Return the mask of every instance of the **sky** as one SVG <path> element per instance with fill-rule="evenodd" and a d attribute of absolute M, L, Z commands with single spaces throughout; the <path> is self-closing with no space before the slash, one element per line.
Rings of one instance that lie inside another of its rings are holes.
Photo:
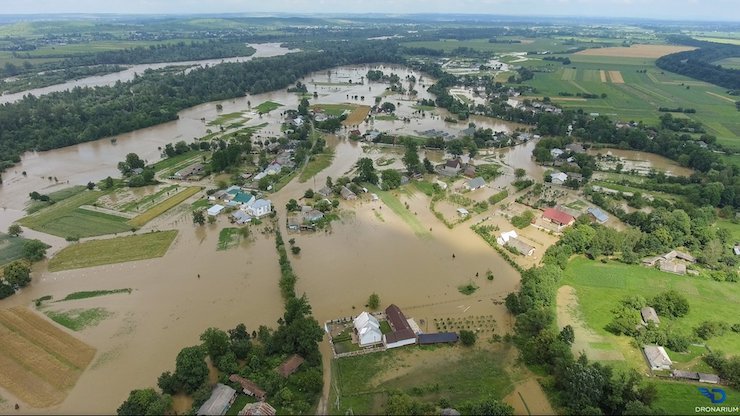
<path fill-rule="evenodd" d="M 505 15 L 632 17 L 672 20 L 697 20 L 740 21 L 740 0 L 371 0 L 199 0 L 137 0 L 115 1 L 87 0 L 0 0 L 0 14 L 41 13 L 93 13 L 146 14 L 175 13 L 179 14 L 216 13 L 387 13 L 460 13 Z"/>

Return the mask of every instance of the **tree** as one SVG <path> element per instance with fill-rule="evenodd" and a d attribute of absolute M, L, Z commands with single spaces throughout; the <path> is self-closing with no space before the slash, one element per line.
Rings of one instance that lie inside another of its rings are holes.
<path fill-rule="evenodd" d="M 379 308 L 380 304 L 380 299 L 378 294 L 377 293 L 373 293 L 369 296 L 368 301 L 368 307 L 373 310 L 377 310 Z"/>
<path fill-rule="evenodd" d="M 207 329 L 201 334 L 200 339 L 202 341 L 205 348 L 211 358 L 212 362 L 216 363 L 218 359 L 229 351 L 229 347 L 230 339 L 228 334 L 222 330 L 212 327 Z"/>
<path fill-rule="evenodd" d="M 382 187 L 384 190 L 397 189 L 401 184 L 401 175 L 398 171 L 391 169 L 381 171 Z"/>
<path fill-rule="evenodd" d="M 475 344 L 477 337 L 477 336 L 473 331 L 465 330 L 461 330 L 460 333 L 460 339 L 463 345 L 467 346 L 471 346 Z"/>
<path fill-rule="evenodd" d="M 406 150 L 404 155 L 402 159 L 408 173 L 411 174 L 419 173 L 421 164 L 418 153 L 418 147 L 416 143 L 412 140 L 408 140 L 406 143 Z"/>
<path fill-rule="evenodd" d="M 30 272 L 30 268 L 27 263 L 17 260 L 6 265 L 3 270 L 4 278 L 8 285 L 15 289 L 21 288 L 27 286 L 31 281 Z"/>
<path fill-rule="evenodd" d="M 206 354 L 201 346 L 187 347 L 181 350 L 176 359 L 176 364 L 175 377 L 185 393 L 190 394 L 194 392 L 206 381 L 208 374 L 208 367 L 204 359 Z"/>
<path fill-rule="evenodd" d="M 14 237 L 18 237 L 23 231 L 20 225 L 18 224 L 11 224 L 8 228 L 8 234 Z"/>
<path fill-rule="evenodd" d="M 196 224 L 200 225 L 204 225 L 206 221 L 205 216 L 203 210 L 198 210 L 193 212 L 193 223 Z"/>
<path fill-rule="evenodd" d="M 32 262 L 41 261 L 45 256 L 47 250 L 50 246 L 37 239 L 24 241 L 22 248 L 22 256 Z"/>
<path fill-rule="evenodd" d="M 379 179 L 376 170 L 373 164 L 373 160 L 370 158 L 360 158 L 357 163 L 358 171 L 358 177 L 361 182 L 367 182 L 378 185 Z"/>

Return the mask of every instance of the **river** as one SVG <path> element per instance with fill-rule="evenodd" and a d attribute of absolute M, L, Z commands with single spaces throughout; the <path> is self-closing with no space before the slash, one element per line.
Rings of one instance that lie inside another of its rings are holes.
<path fill-rule="evenodd" d="M 96 326 L 74 334 L 99 350 L 96 357 L 61 405 L 45 409 L 22 408 L 23 413 L 113 413 L 131 389 L 154 386 L 159 373 L 173 369 L 178 350 L 199 343 L 198 334 L 212 325 L 226 330 L 243 321 L 251 331 L 263 324 L 273 326 L 284 309 L 278 286 L 279 270 L 273 239 L 258 232 L 264 227 L 253 227 L 252 239 L 229 251 L 216 251 L 219 230 L 229 224 L 224 217 L 217 224 L 198 227 L 192 225 L 189 207 L 186 203 L 146 225 L 142 230 L 177 229 L 180 235 L 163 258 L 52 273 L 48 271 L 44 262 L 35 265 L 32 284 L 17 295 L 0 302 L 1 307 L 24 305 L 33 308 L 32 300 L 48 294 L 58 299 L 73 291 L 132 288 L 131 293 L 66 302 L 53 308 L 104 307 L 115 315 Z M 428 209 L 428 198 L 419 193 L 399 196 L 432 232 L 419 238 L 403 220 L 380 202 L 342 202 L 343 220 L 332 225 L 332 232 L 296 235 L 296 244 L 302 248 L 300 256 L 290 257 L 298 277 L 297 292 L 307 294 L 318 322 L 359 313 L 371 292 L 379 293 L 383 307 L 395 302 L 426 329 L 435 330 L 429 322 L 436 318 L 493 314 L 499 335 L 510 331 L 510 319 L 501 300 L 519 285 L 519 274 L 464 224 L 449 231 Z M 213 120 L 220 113 L 215 104 L 222 104 L 224 113 L 243 111 L 251 119 L 246 125 L 270 123 L 258 133 L 262 137 L 280 133 L 281 110 L 298 106 L 298 95 L 280 91 L 205 104 L 180 112 L 179 120 L 115 137 L 55 150 L 23 155 L 22 162 L 4 174 L 5 183 L 0 188 L 0 225 L 5 227 L 22 216 L 28 193 L 35 190 L 45 192 L 117 174 L 116 164 L 132 150 L 151 162 L 159 158 L 159 146 L 179 140 L 190 141 L 205 134 L 209 127 L 200 119 Z M 321 103 L 363 102 L 346 96 L 365 93 L 368 102 L 386 86 L 378 83 L 348 84 L 349 79 L 358 80 L 373 66 L 359 65 L 318 72 L 304 78 L 311 92 L 316 91 Z M 333 164 L 307 183 L 293 181 L 271 197 L 281 219 L 285 219 L 285 203 L 291 198 L 299 198 L 307 188 L 320 188 L 328 175 L 336 179 L 352 170 L 358 158 L 369 154 L 375 159 L 381 154 L 367 153 L 363 145 L 342 138 L 343 131 L 327 140 L 336 149 Z M 415 99 L 390 94 L 383 99 L 402 104 L 396 113 L 412 121 L 383 121 L 385 128 L 405 134 L 433 128 L 456 134 L 468 125 L 444 122 L 442 115 L 421 117 L 410 107 Z M 531 145 L 493 152 L 512 167 L 539 169 L 531 160 Z M 260 118 L 248 106 L 271 100 L 286 106 Z M 507 132 L 517 127 L 497 120 L 477 117 L 476 124 Z M 481 288 L 471 296 L 460 295 L 456 287 L 473 281 Z M 420 75 L 401 67 L 381 67 L 402 75 Z M 9 411 L 13 396 L 0 390 L 0 395 L 8 400 L 0 412 Z M 330 359 L 325 341 L 321 346 L 327 368 Z M 492 283 L 483 277 L 488 269 L 495 271 Z M 432 98 L 423 88 L 419 88 L 419 98 Z M 56 239 L 52 252 L 67 243 Z M 374 126 L 362 124 L 359 128 L 366 131 Z"/>

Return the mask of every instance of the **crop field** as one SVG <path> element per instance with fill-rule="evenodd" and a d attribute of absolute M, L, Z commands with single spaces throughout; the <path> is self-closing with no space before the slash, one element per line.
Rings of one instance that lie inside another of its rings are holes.
<path fill-rule="evenodd" d="M 153 232 L 137 235 L 90 241 L 74 244 L 63 249 L 54 256 L 49 262 L 49 270 L 53 272 L 64 270 L 83 268 L 116 263 L 140 260 L 164 256 L 177 235 L 177 230 L 168 230 L 170 231 Z"/>
<path fill-rule="evenodd" d="M 725 90 L 713 85 L 661 70 L 655 66 L 653 59 L 588 56 L 575 54 L 571 56 L 572 64 L 568 66 L 544 64 L 551 72 L 537 72 L 532 80 L 525 82 L 537 89 L 536 96 L 548 96 L 566 108 L 582 108 L 586 111 L 607 115 L 614 119 L 624 121 L 642 121 L 649 124 L 658 124 L 660 115 L 659 107 L 679 107 L 696 109 L 696 114 L 674 114 L 674 116 L 685 116 L 703 123 L 709 134 L 715 135 L 721 144 L 740 150 L 740 124 L 733 97 L 727 95 Z M 575 94 L 579 93 L 606 94 L 607 98 L 602 98 L 574 101 L 569 97 L 560 97 L 559 93 Z M 533 67 L 544 65 L 542 61 L 526 63 Z"/>
<path fill-rule="evenodd" d="M 371 108 L 370 106 L 361 105 L 354 108 L 347 118 L 343 123 L 344 125 L 349 126 L 358 125 L 362 123 L 367 117 L 370 112 Z"/>
<path fill-rule="evenodd" d="M 153 219 L 161 215 L 170 209 L 176 206 L 197 193 L 201 191 L 202 188 L 198 187 L 188 187 L 183 190 L 153 206 L 141 214 L 135 217 L 127 222 L 133 227 L 141 227 Z"/>
<path fill-rule="evenodd" d="M 43 209 L 20 220 L 19 223 L 34 230 L 62 237 L 76 236 L 81 238 L 129 231 L 132 227 L 126 223 L 126 218 L 79 208 L 83 205 L 92 205 L 100 197 L 108 193 L 103 191 L 85 191 Z"/>
<path fill-rule="evenodd" d="M 20 307 L 0 310 L 0 385 L 29 405 L 35 407 L 46 407 L 61 403 L 95 355 L 95 349 L 83 343 L 27 309 Z"/>
<path fill-rule="evenodd" d="M 683 51 L 696 49 L 692 47 L 669 45 L 656 45 L 640 44 L 629 47 L 613 47 L 589 49 L 577 52 L 576 55 L 602 56 L 613 57 L 648 58 L 658 58 L 662 56 Z"/>
<path fill-rule="evenodd" d="M 628 265 L 612 262 L 606 264 L 577 257 L 571 261 L 565 271 L 562 283 L 575 287 L 586 324 L 597 333 L 604 336 L 615 345 L 621 345 L 629 349 L 634 349 L 626 343 L 619 341 L 627 337 L 614 335 L 603 329 L 613 318 L 612 310 L 623 297 L 639 293 L 648 298 L 663 291 L 673 289 L 687 296 L 690 307 L 689 313 L 684 317 L 673 319 L 661 316 L 662 324 L 688 335 L 702 322 L 706 320 L 727 322 L 731 325 L 738 322 L 737 318 L 740 314 L 740 288 L 734 283 L 713 281 L 705 278 L 676 275 L 637 265 Z M 728 330 L 725 335 L 709 339 L 706 343 L 712 349 L 735 355 L 740 354 L 740 334 Z M 642 368 L 643 362 L 634 363 Z"/>
<path fill-rule="evenodd" d="M 22 249 L 23 243 L 26 239 L 19 237 L 13 237 L 7 234 L 0 233 L 0 266 L 4 265 L 18 259 L 22 258 Z"/>

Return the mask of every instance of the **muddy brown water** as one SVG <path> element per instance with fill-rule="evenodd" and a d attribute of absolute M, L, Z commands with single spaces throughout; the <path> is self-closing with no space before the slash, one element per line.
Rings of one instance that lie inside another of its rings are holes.
<path fill-rule="evenodd" d="M 156 229 L 179 229 L 179 236 L 163 258 L 52 273 L 41 262 L 35 266 L 33 283 L 17 295 L 0 302 L 0 307 L 32 304 L 32 300 L 50 294 L 57 300 L 74 291 L 131 288 L 133 293 L 52 304 L 51 309 L 104 307 L 114 313 L 110 319 L 74 334 L 97 349 L 99 354 L 61 405 L 46 409 L 21 408 L 27 413 L 113 413 L 133 388 L 153 387 L 160 372 L 173 369 L 178 350 L 199 343 L 198 335 L 210 326 L 228 329 L 243 321 L 252 331 L 262 324 L 273 326 L 284 310 L 278 287 L 279 269 L 273 239 L 254 231 L 252 240 L 228 251 L 216 251 L 219 230 L 229 224 L 223 217 L 214 225 L 194 227 L 186 203 L 148 224 L 141 232 Z M 307 294 L 318 322 L 359 314 L 371 292 L 379 293 L 383 307 L 395 302 L 425 330 L 434 331 L 433 319 L 462 316 L 494 315 L 497 334 L 509 332 L 511 323 L 502 299 L 519 285 L 519 275 L 464 223 L 450 231 L 429 212 L 427 196 L 418 193 L 399 197 L 431 232 L 421 237 L 383 203 L 370 201 L 342 202 L 343 218 L 327 233 L 291 235 L 302 249 L 300 256 L 291 258 L 298 277 L 297 292 Z M 24 155 L 22 162 L 4 175 L 5 182 L 0 189 L 0 221 L 2 228 L 22 215 L 29 191 L 47 191 L 116 174 L 116 164 L 132 150 L 151 162 L 159 158 L 157 147 L 181 139 L 187 141 L 204 134 L 209 127 L 200 119 L 213 120 L 218 114 L 213 102 L 182 111 L 177 121 L 117 136 L 116 144 L 107 139 L 56 150 Z M 335 178 L 351 172 L 358 158 L 366 154 L 361 144 L 342 139 L 343 132 L 327 141 L 337 150 L 333 164 L 307 183 L 292 182 L 271 197 L 281 219 L 285 218 L 285 203 L 291 198 L 299 198 L 307 188 L 322 188 L 327 176 Z M 260 134 L 279 130 L 280 111 L 297 106 L 298 96 L 279 91 L 220 102 L 224 112 L 249 111 L 247 101 L 255 105 L 269 99 L 287 106 L 260 118 L 254 114 L 248 124 L 271 123 Z M 383 84 L 316 86 L 322 104 L 347 102 L 346 95 L 366 90 L 382 90 Z M 505 163 L 530 170 L 539 169 L 531 162 L 531 143 L 501 152 Z M 371 66 L 360 66 L 332 69 L 331 80 L 359 79 Z M 472 296 L 459 294 L 457 287 L 473 282 L 480 287 Z M 68 244 L 60 239 L 26 231 L 56 244 L 55 249 Z M 0 393 L 7 400 L 0 411 L 9 410 L 15 400 L 6 391 Z M 326 341 L 321 346 L 328 378 L 329 349 Z M 305 78 L 327 81 L 330 76 L 321 72 Z M 488 268 L 494 272 L 495 281 L 487 281 L 484 276 Z M 456 132 L 467 126 L 453 125 L 444 127 Z M 56 185 L 45 177 L 55 176 L 64 184 Z M 289 238 L 282 222 L 284 237 Z M 440 160 L 442 155 L 429 153 Z"/>

